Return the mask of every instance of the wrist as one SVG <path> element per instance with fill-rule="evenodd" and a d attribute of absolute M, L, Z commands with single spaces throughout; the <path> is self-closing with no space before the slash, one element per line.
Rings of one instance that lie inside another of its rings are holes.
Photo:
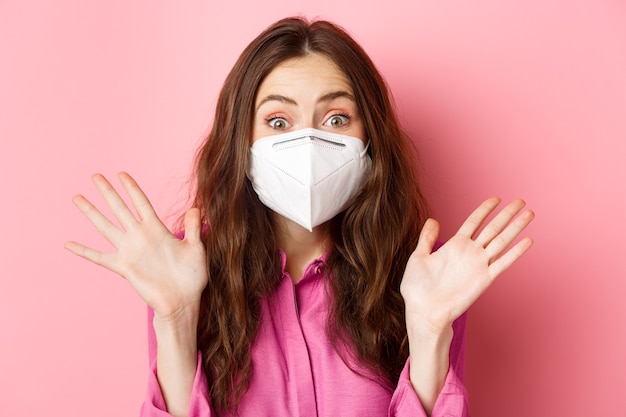
<path fill-rule="evenodd" d="M 453 330 L 452 323 L 441 326 L 435 326 L 424 320 L 407 317 L 406 322 L 407 330 L 407 334 L 410 340 L 417 340 L 422 341 L 419 343 L 429 344 L 435 346 L 449 345 L 451 343 L 453 336 Z"/>
<path fill-rule="evenodd" d="M 153 320 L 153 326 L 158 337 L 160 335 L 169 335 L 169 337 L 174 337 L 182 335 L 189 335 L 193 334 L 195 340 L 199 318 L 199 302 L 195 303 L 192 303 L 176 309 L 166 315 L 161 315 L 155 310 Z"/>

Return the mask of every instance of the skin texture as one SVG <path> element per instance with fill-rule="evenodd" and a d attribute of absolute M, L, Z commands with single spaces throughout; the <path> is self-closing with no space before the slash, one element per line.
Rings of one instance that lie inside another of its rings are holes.
<path fill-rule="evenodd" d="M 73 202 L 115 249 L 115 253 L 104 253 L 75 242 L 67 242 L 65 247 L 73 253 L 123 276 L 154 311 L 154 326 L 157 339 L 157 366 L 159 382 L 169 411 L 174 416 L 187 416 L 197 359 L 196 335 L 200 296 L 207 283 L 206 254 L 200 238 L 201 221 L 198 209 L 191 208 L 185 215 L 185 239 L 179 240 L 171 234 L 159 219 L 144 193 L 128 174 L 120 173 L 119 178 L 137 213 L 136 217 L 111 184 L 100 173 L 91 177 L 122 227 L 116 226 L 82 195 L 75 196 Z M 422 229 L 418 245 L 408 261 L 401 286 L 406 308 L 406 319 L 409 341 L 411 382 L 427 413 L 431 413 L 448 371 L 448 359 L 452 334 L 452 322 L 471 306 L 501 273 L 508 268 L 530 248 L 532 240 L 526 237 L 511 245 L 534 217 L 533 211 L 525 210 L 523 200 L 515 200 L 498 212 L 499 199 L 494 197 L 483 202 L 466 220 L 455 235 L 436 252 L 431 252 L 439 234 L 439 224 L 430 218 Z M 285 61 L 270 72 L 259 88 L 255 104 L 255 115 L 251 143 L 262 137 L 310 127 L 365 139 L 365 133 L 349 82 L 335 64 L 323 56 L 313 55 Z M 330 242 L 327 224 L 318 226 L 311 232 L 275 213 L 279 245 L 287 255 L 286 269 L 296 283 L 310 262 L 324 253 Z M 490 222 L 485 219 L 495 214 Z"/>

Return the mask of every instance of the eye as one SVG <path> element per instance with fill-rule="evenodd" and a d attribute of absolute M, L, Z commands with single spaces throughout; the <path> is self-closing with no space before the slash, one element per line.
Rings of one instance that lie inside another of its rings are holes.
<path fill-rule="evenodd" d="M 324 123 L 325 126 L 336 127 L 340 127 L 345 125 L 349 122 L 349 118 L 348 115 L 342 114 L 336 114 L 332 116 Z"/>
<path fill-rule="evenodd" d="M 274 116 L 267 119 L 266 119 L 269 126 L 273 129 L 280 130 L 285 129 L 290 126 L 286 119 L 276 116 Z"/>

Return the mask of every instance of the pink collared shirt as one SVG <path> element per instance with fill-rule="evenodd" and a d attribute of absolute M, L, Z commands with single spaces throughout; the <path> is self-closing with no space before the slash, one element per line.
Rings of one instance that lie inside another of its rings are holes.
<path fill-rule="evenodd" d="M 408 360 L 395 387 L 383 385 L 359 374 L 369 374 L 356 363 L 351 363 L 358 373 L 348 367 L 333 346 L 326 332 L 326 318 L 330 303 L 325 288 L 323 269 L 325 265 L 324 258 L 314 260 L 307 268 L 297 285 L 284 270 L 286 259 L 282 251 L 283 277 L 276 291 L 261 301 L 262 318 L 259 331 L 251 350 L 253 371 L 249 389 L 240 402 L 239 416 L 296 417 L 370 417 L 396 416 L 427 417 L 410 381 Z M 450 351 L 450 368 L 443 387 L 432 412 L 432 417 L 468 417 L 467 392 L 463 384 L 465 314 L 454 323 L 454 336 Z M 141 417 L 168 416 L 156 375 L 156 340 L 152 323 L 152 314 L 149 314 L 149 358 L 152 371 L 149 376 L 147 396 L 142 408 Z M 203 371 L 200 352 L 190 402 L 189 417 L 217 417 L 211 406 L 206 377 Z M 234 416 L 230 412 L 222 416 Z M 350 357 L 349 353 L 341 356 Z"/>

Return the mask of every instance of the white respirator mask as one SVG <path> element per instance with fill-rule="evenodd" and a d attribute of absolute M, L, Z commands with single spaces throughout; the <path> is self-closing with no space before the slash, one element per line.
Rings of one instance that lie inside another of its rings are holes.
<path fill-rule="evenodd" d="M 256 140 L 250 148 L 250 156 L 247 174 L 261 202 L 275 212 L 297 223 L 310 231 L 315 227 L 329 220 L 345 209 L 345 205 L 360 189 L 363 179 L 371 165 L 371 160 L 367 152 L 367 146 L 358 138 L 309 128 L 286 133 L 269 136 Z"/>

